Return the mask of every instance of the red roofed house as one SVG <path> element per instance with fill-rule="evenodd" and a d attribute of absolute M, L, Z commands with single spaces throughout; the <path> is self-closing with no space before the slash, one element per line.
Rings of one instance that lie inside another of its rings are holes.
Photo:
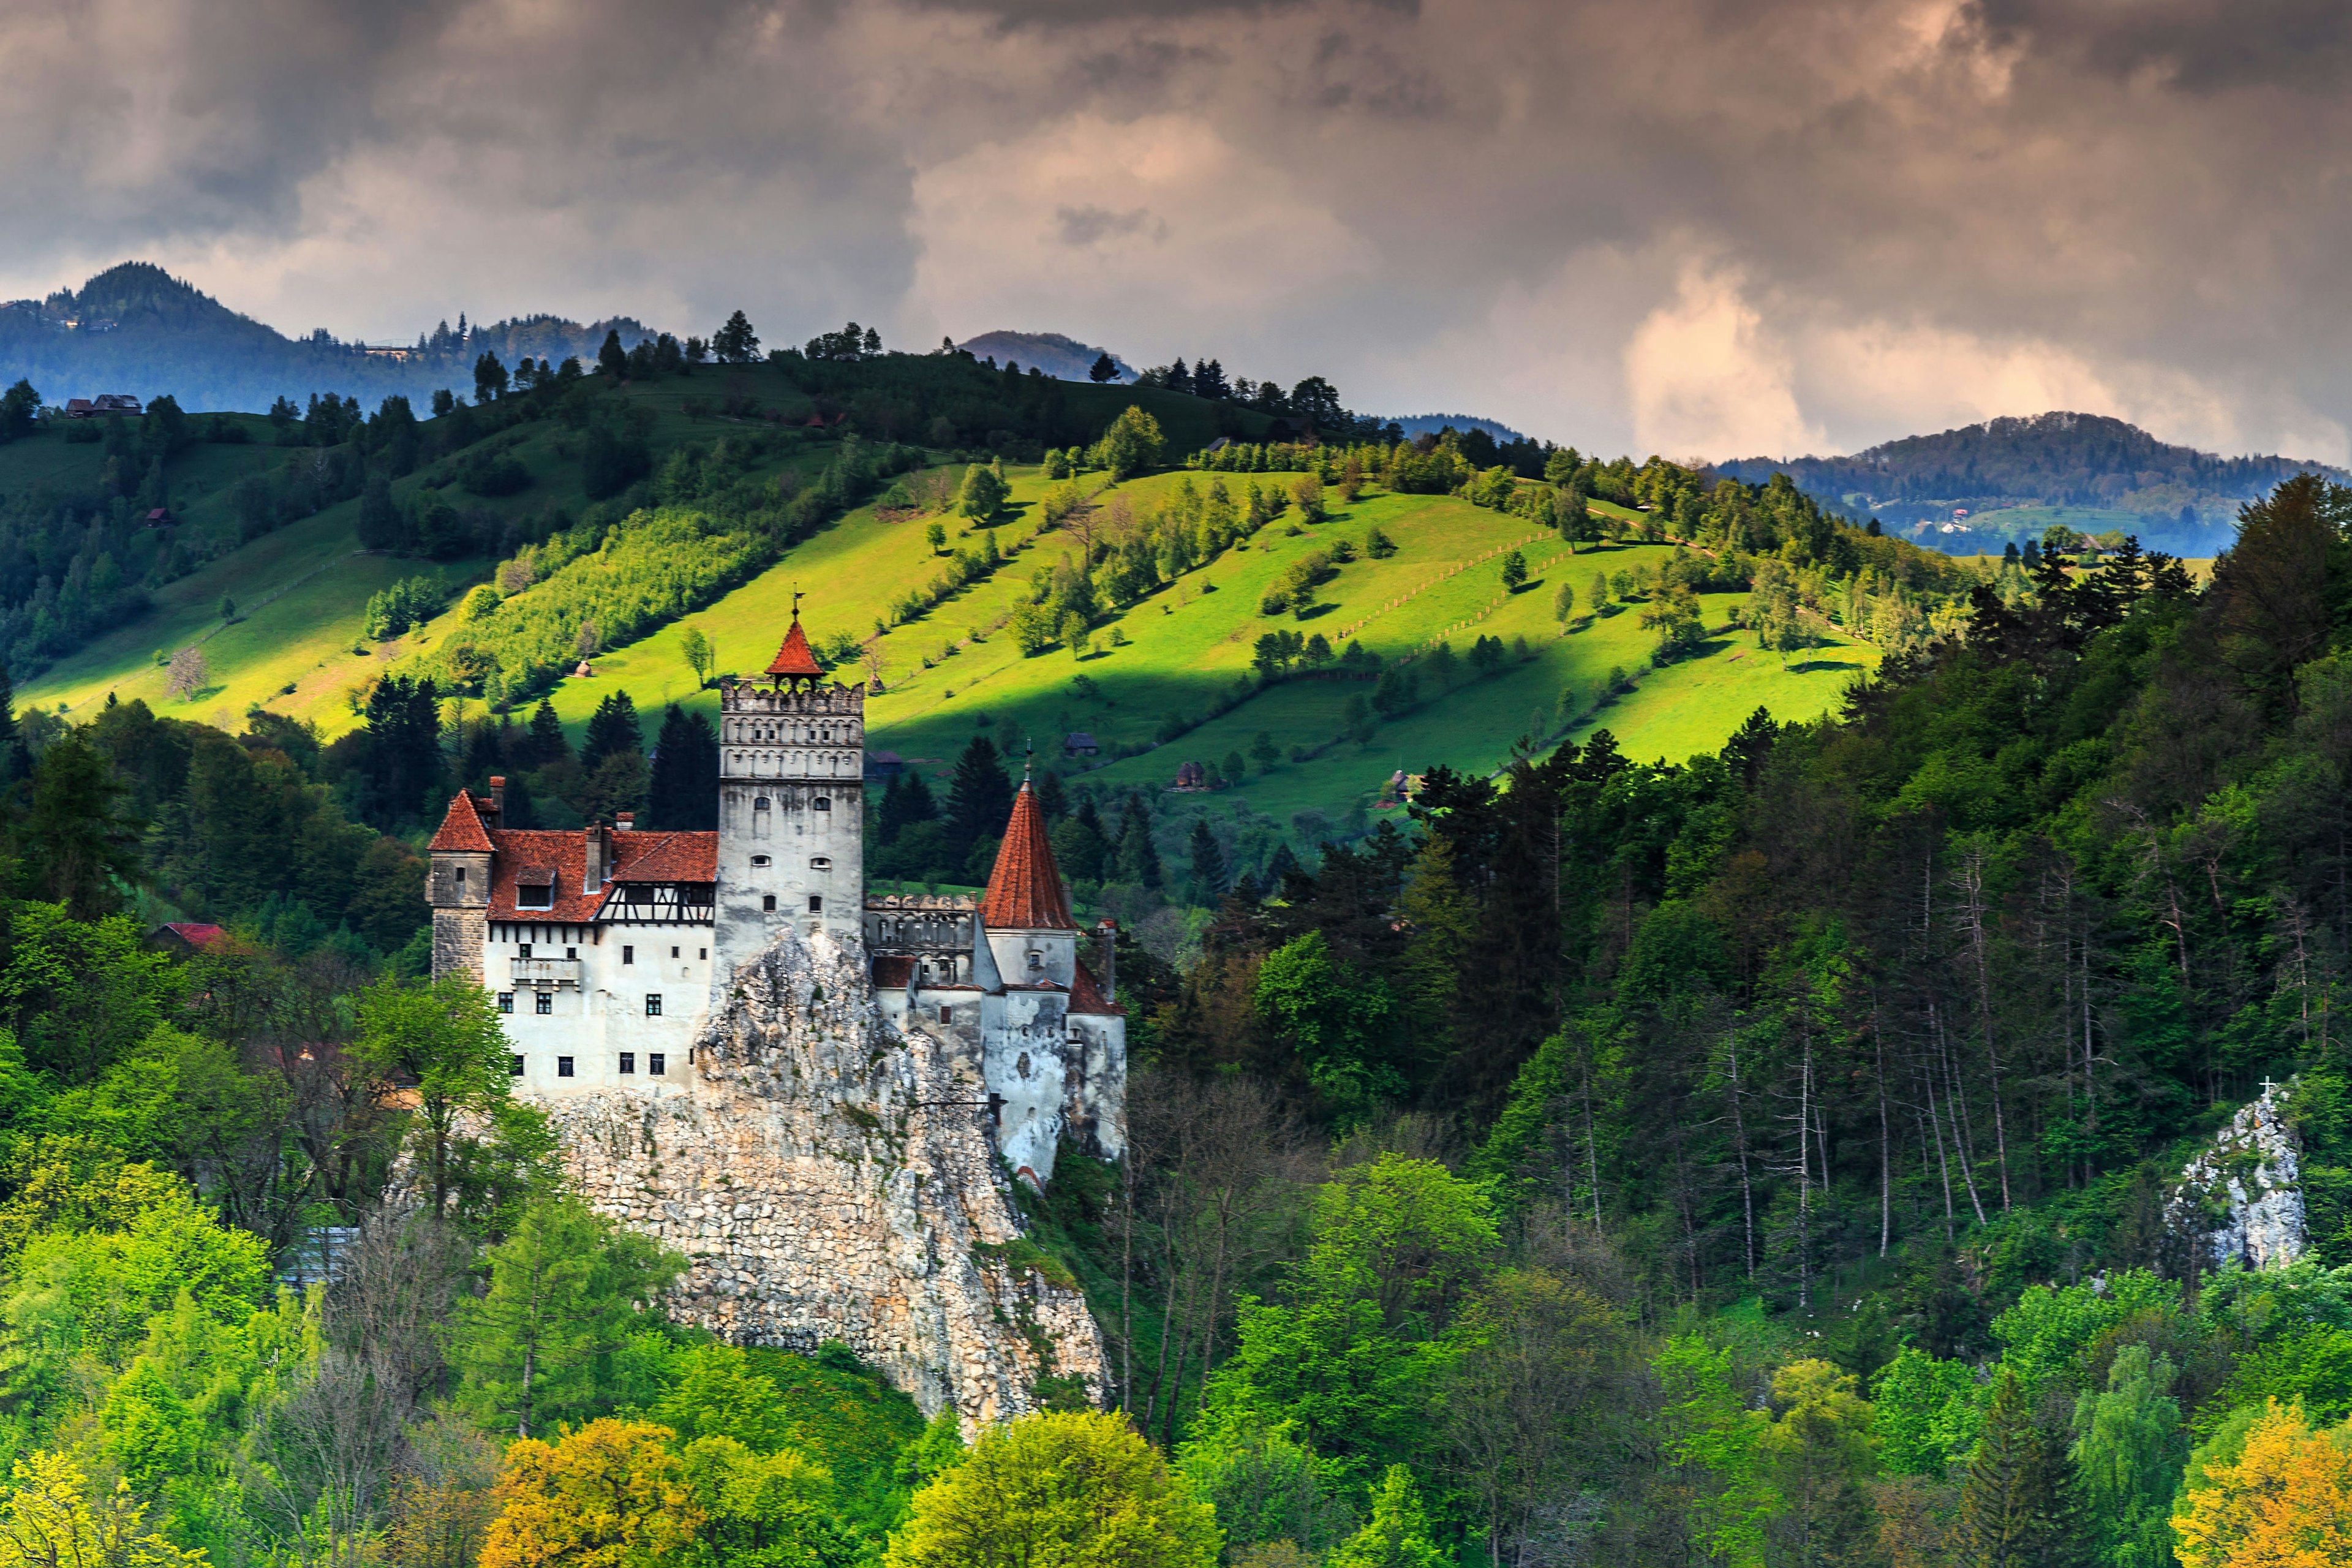
<path fill-rule="evenodd" d="M 182 921 L 166 923 L 149 935 L 150 944 L 182 956 L 192 954 L 226 940 L 228 932 L 217 924 Z"/>
<path fill-rule="evenodd" d="M 499 996 L 520 1090 L 542 1097 L 589 1091 L 690 1095 L 698 1083 L 691 1044 L 715 1005 L 729 996 L 735 968 L 786 937 L 859 944 L 867 956 L 875 1002 L 896 1028 L 929 1034 L 971 1061 L 988 1089 L 998 1153 L 1037 1183 L 1049 1179 L 1062 1135 L 1107 1158 L 1124 1153 L 1125 1018 L 1116 1004 L 1107 925 L 1086 945 L 1100 947 L 1101 979 L 1087 965 L 1034 793 L 1024 780 L 985 898 L 866 898 L 863 872 L 865 688 L 827 683 L 796 616 L 762 678 L 721 680 L 719 826 L 715 832 L 639 832 L 629 817 L 567 832 L 507 829 L 499 823 L 504 780 L 454 797 L 430 847 L 435 974 L 468 973 Z"/>

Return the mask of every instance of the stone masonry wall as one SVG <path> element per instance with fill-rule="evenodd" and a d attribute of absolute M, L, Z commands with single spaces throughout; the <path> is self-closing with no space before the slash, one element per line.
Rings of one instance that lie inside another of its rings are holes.
<path fill-rule="evenodd" d="M 878 1367 L 929 1415 L 951 1405 L 968 1428 L 1038 1408 L 1040 1378 L 1075 1379 L 1097 1405 L 1109 1392 L 1102 1339 L 1080 1296 L 1017 1261 L 1024 1247 L 1009 1188 L 985 1129 L 977 1062 L 941 1039 L 892 1029 L 872 1002 L 860 941 L 784 930 L 760 957 L 742 965 L 696 1046 L 685 1092 L 590 1094 L 548 1103 L 576 1181 L 596 1208 L 686 1253 L 692 1262 L 666 1309 L 734 1342 L 807 1350 L 836 1339 Z"/>

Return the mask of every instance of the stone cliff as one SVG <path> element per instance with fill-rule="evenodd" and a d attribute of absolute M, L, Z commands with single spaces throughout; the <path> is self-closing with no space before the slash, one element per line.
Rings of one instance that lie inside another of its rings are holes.
<path fill-rule="evenodd" d="M 2208 1150 L 2188 1164 L 2168 1209 L 2173 1229 L 2189 1240 L 2199 1272 L 2217 1270 L 2234 1259 L 2252 1270 L 2280 1266 L 2300 1258 L 2307 1244 L 2305 1201 L 2299 1184 L 2299 1146 L 2278 1098 L 2283 1086 L 2266 1086 L 2263 1095 L 2242 1109 Z"/>
<path fill-rule="evenodd" d="M 1109 1392 L 1102 1338 L 1080 1295 L 1021 1260 L 1032 1257 L 988 1132 L 978 1063 L 929 1033 L 896 1031 L 874 1005 L 858 941 L 786 931 L 760 958 L 742 965 L 695 1047 L 684 1092 L 592 1094 L 546 1104 L 580 1189 L 597 1209 L 686 1253 L 692 1264 L 666 1309 L 734 1342 L 806 1350 L 837 1340 L 879 1368 L 929 1415 L 952 1405 L 969 1429 L 1079 1394 L 1098 1406 Z"/>

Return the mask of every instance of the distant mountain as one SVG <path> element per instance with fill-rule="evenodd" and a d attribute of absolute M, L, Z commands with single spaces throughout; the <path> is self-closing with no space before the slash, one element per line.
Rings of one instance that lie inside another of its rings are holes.
<path fill-rule="evenodd" d="M 128 393 L 144 399 L 168 393 L 185 409 L 264 412 L 281 395 L 301 404 L 314 392 L 355 396 L 369 407 L 391 393 L 420 400 L 440 386 L 470 394 L 474 361 L 487 349 L 509 366 L 521 357 L 592 357 L 608 331 L 618 331 L 625 346 L 653 334 L 633 318 L 616 318 L 584 325 L 545 314 L 456 331 L 445 322 L 410 345 L 372 347 L 337 339 L 323 329 L 296 339 L 233 310 L 151 263 L 128 262 L 101 272 L 77 290 L 61 290 L 44 299 L 0 302 L 0 385 L 27 378 L 51 405 L 101 393 Z"/>
<path fill-rule="evenodd" d="M 2227 544 L 2237 507 L 2297 473 L 2316 469 L 2342 478 L 2344 472 L 2315 462 L 2274 456 L 2222 457 L 2168 443 L 2116 417 L 2052 411 L 1899 439 L 1847 457 L 1741 459 L 1713 465 L 1715 472 L 1758 483 L 1780 472 L 1828 506 L 1858 520 L 1876 516 L 1888 530 L 1933 531 L 1920 542 L 1972 553 L 1988 529 L 1998 536 L 2012 512 L 2018 531 L 2038 532 L 2049 511 L 2083 510 L 2139 537 L 2151 548 L 2203 555 Z M 2094 532 L 2084 521 L 2069 524 Z"/>
<path fill-rule="evenodd" d="M 982 359 L 994 359 L 1000 365 L 1009 362 L 1042 370 L 1048 377 L 1071 381 L 1089 381 L 1092 365 L 1107 351 L 1061 334 L 993 331 L 963 342 L 956 346 Z M 1134 382 L 1138 374 L 1114 353 L 1121 382 Z"/>
<path fill-rule="evenodd" d="M 1473 429 L 1484 430 L 1498 442 L 1507 443 L 1529 439 L 1521 432 L 1498 421 L 1460 414 L 1425 414 L 1381 420 L 1382 425 L 1391 423 L 1401 426 L 1405 435 L 1411 437 L 1437 432 L 1448 426 L 1465 434 Z"/>

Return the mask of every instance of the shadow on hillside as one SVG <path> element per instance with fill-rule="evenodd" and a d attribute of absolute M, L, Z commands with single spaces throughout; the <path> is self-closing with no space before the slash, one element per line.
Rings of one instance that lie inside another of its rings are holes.
<path fill-rule="evenodd" d="M 1800 662 L 1789 667 L 1790 672 L 1795 674 L 1843 671 L 1860 671 L 1865 668 L 1863 664 L 1853 661 L 1822 659 Z"/>

